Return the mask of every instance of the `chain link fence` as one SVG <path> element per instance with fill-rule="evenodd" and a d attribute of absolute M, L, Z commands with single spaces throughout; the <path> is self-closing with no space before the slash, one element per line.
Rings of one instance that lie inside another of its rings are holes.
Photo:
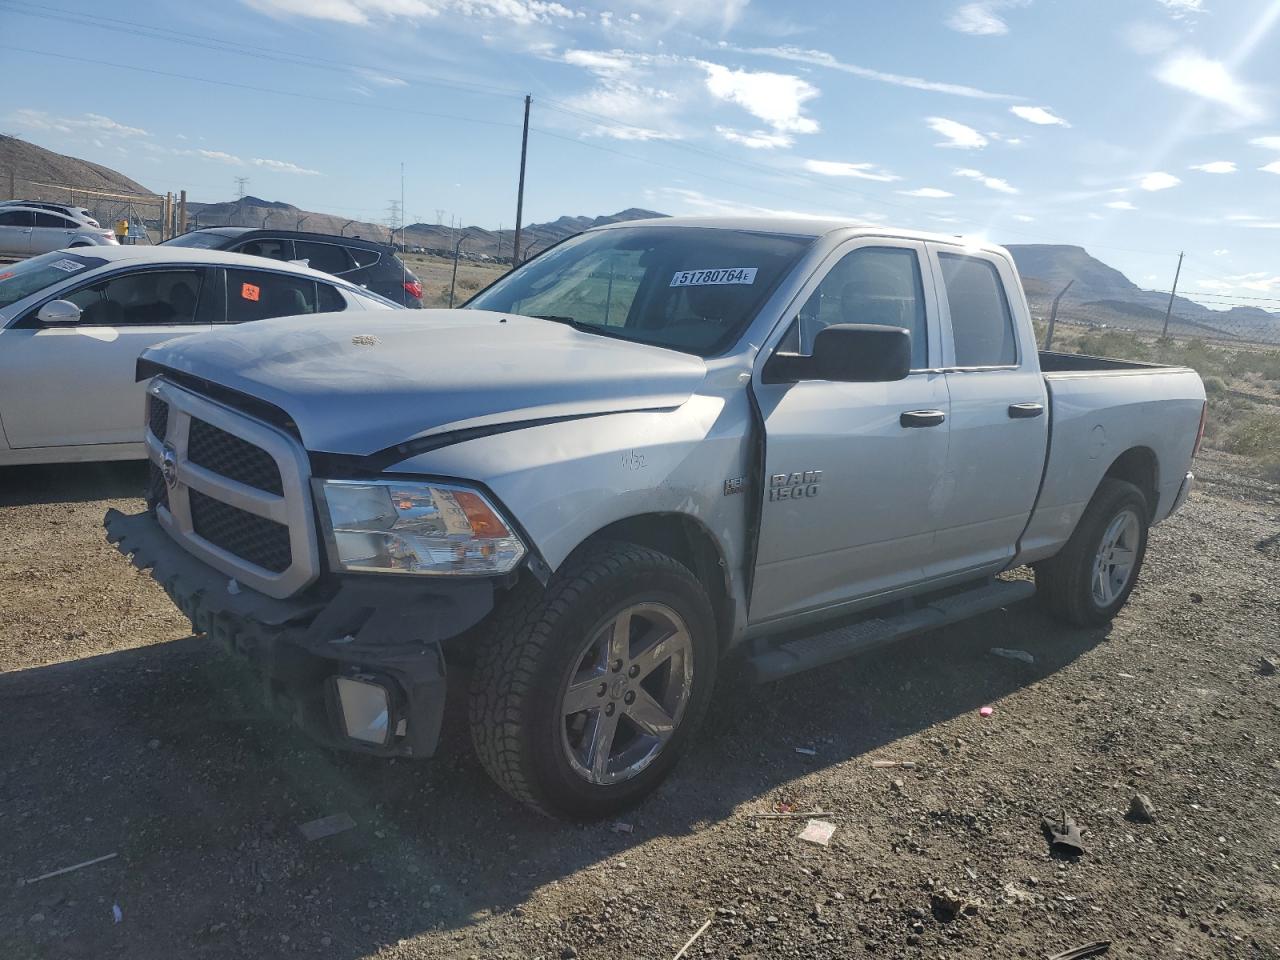
<path fill-rule="evenodd" d="M 160 195 L 111 192 L 70 185 L 29 180 L 11 175 L 0 179 L 0 189 L 5 190 L 7 199 L 51 202 L 86 208 L 103 228 L 113 229 L 121 220 L 129 222 L 129 240 L 138 243 L 155 243 L 182 231 L 183 210 L 181 200 L 173 194 Z"/>

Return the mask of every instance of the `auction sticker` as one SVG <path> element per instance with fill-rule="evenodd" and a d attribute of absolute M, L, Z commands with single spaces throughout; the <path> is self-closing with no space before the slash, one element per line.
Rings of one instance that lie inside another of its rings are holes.
<path fill-rule="evenodd" d="M 687 286 L 737 284 L 749 285 L 754 283 L 757 271 L 756 267 L 741 267 L 737 268 L 718 268 L 675 272 L 669 287 L 682 287 Z"/>
<path fill-rule="evenodd" d="M 68 273 L 85 269 L 85 265 L 76 261 L 68 259 L 62 259 L 51 264 L 52 267 Z"/>
<path fill-rule="evenodd" d="M 253 301 L 259 301 L 260 297 L 260 288 L 256 285 L 248 283 L 243 283 L 241 289 L 241 297 L 246 300 Z"/>

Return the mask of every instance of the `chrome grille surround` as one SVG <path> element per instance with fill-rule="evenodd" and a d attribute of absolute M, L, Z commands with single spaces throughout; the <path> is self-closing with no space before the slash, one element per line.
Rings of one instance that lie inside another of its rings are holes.
<path fill-rule="evenodd" d="M 314 581 L 321 572 L 310 486 L 309 458 L 296 439 L 275 427 L 169 382 L 156 376 L 148 387 L 148 394 L 168 404 L 167 433 L 163 441 L 148 430 L 146 441 L 148 458 L 166 479 L 167 498 L 158 498 L 154 509 L 160 525 L 188 552 L 245 586 L 277 599 L 289 597 Z M 288 527 L 290 563 L 279 571 L 270 570 L 201 537 L 194 528 L 191 507 L 190 489 L 250 515 Z M 203 421 L 267 453 L 278 468 L 283 494 L 270 493 L 219 474 L 188 460 L 188 440 L 193 419 Z"/>

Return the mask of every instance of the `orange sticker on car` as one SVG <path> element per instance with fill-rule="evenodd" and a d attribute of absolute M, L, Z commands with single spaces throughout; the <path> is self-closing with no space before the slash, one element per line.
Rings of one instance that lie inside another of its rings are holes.
<path fill-rule="evenodd" d="M 252 301 L 259 301 L 260 295 L 260 287 L 249 283 L 243 283 L 241 289 L 241 298 Z"/>
<path fill-rule="evenodd" d="M 10 271 L 11 272 L 0 273 L 0 280 L 5 280 L 11 278 L 14 274 Z"/>

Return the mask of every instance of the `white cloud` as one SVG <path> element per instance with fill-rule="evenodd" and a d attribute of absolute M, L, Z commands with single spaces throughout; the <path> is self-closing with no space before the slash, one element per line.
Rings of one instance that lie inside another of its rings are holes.
<path fill-rule="evenodd" d="M 938 188 L 928 187 L 923 187 L 907 191 L 898 191 L 901 195 L 915 197 L 933 199 L 942 199 L 954 196 L 954 194 Z"/>
<path fill-rule="evenodd" d="M 705 80 L 708 91 L 718 99 L 737 104 L 778 132 L 806 134 L 818 132 L 819 128 L 817 121 L 803 115 L 804 104 L 819 95 L 820 91 L 808 82 L 793 75 L 730 69 L 722 65 L 708 62 L 698 62 L 707 74 Z"/>
<path fill-rule="evenodd" d="M 1065 127 L 1071 126 L 1066 120 L 1058 116 L 1046 107 L 1016 105 L 1009 108 L 1010 112 L 1019 118 L 1038 125 L 1059 125 Z"/>
<path fill-rule="evenodd" d="M 954 175 L 975 180 L 992 190 L 1008 194 L 1016 194 L 1020 191 L 1003 179 L 985 175 L 981 171 L 970 168 L 962 168 L 954 170 Z"/>
<path fill-rule="evenodd" d="M 1137 208 L 1132 202 L 1125 200 L 1117 200 L 1106 203 L 1105 206 L 1111 209 L 1126 211 L 1136 210 Z"/>
<path fill-rule="evenodd" d="M 761 130 L 756 130 L 745 133 L 732 128 L 716 125 L 715 132 L 724 139 L 752 149 L 771 149 L 786 148 L 793 145 L 794 139 L 791 135 L 784 133 L 777 133 Z"/>
<path fill-rule="evenodd" d="M 1184 51 L 1172 55 L 1163 62 L 1156 73 L 1157 79 L 1167 85 L 1190 93 L 1202 99 L 1224 107 L 1242 121 L 1253 122 L 1261 118 L 1264 112 L 1253 91 L 1234 77 L 1224 62 L 1213 60 L 1195 51 Z"/>
<path fill-rule="evenodd" d="M 1145 191 L 1154 192 L 1171 188 L 1180 184 L 1181 180 L 1177 177 L 1166 172 L 1153 172 L 1142 176 L 1139 182 L 1139 187 Z"/>
<path fill-rule="evenodd" d="M 1235 163 L 1231 161 L 1213 161 L 1200 164 L 1193 165 L 1188 169 L 1211 174 L 1228 174 L 1236 172 L 1237 168 Z"/>
<path fill-rule="evenodd" d="M 1034 222 L 1035 218 L 1025 214 L 1014 214 L 1013 219 L 1017 221 L 1027 223 Z"/>
<path fill-rule="evenodd" d="M 310 176 L 321 175 L 320 171 L 302 167 L 290 162 L 271 159 L 255 158 L 251 161 L 256 166 L 267 169 L 273 172 Z"/>
<path fill-rule="evenodd" d="M 1010 0 L 979 0 L 960 5 L 948 20 L 947 25 L 953 30 L 975 36 L 992 36 L 1005 35 L 1010 31 L 1008 25 L 996 11 L 1014 5 Z"/>
<path fill-rule="evenodd" d="M 1144 56 L 1157 54 L 1165 51 L 1176 45 L 1180 35 L 1166 24 L 1140 22 L 1130 25 L 1125 31 L 1125 39 L 1132 50 Z"/>
<path fill-rule="evenodd" d="M 1203 0 L 1156 0 L 1163 6 L 1177 19 L 1182 19 L 1194 14 L 1204 13 Z"/>
<path fill-rule="evenodd" d="M 827 68 L 863 78 L 901 87 L 977 99 L 1002 101 L 1019 100 L 1018 96 L 987 91 L 967 85 L 931 80 L 912 76 L 886 72 L 839 60 L 825 51 L 786 46 L 781 47 L 729 48 L 737 52 L 779 59 Z"/>
<path fill-rule="evenodd" d="M 199 156 L 205 159 L 218 162 L 226 163 L 230 165 L 243 166 L 244 162 L 240 157 L 223 151 L 211 150 L 200 148 L 190 151 L 177 151 L 180 153 Z"/>
<path fill-rule="evenodd" d="M 500 20 L 520 25 L 584 18 L 584 13 L 572 10 L 560 3 L 546 0 L 244 0 L 248 5 L 267 15 L 278 18 L 304 17 L 357 25 L 397 19 L 418 20 L 433 18 L 445 13 L 486 20 Z"/>
<path fill-rule="evenodd" d="M 1224 256 L 1229 254 L 1231 250 L 1224 248 L 1212 250 L 1213 256 Z"/>
<path fill-rule="evenodd" d="M 821 213 L 773 208 L 708 195 L 696 190 L 670 187 L 646 193 L 657 203 L 677 214 L 760 216 L 785 217 L 799 219 L 827 219 L 836 215 L 853 223 L 872 223 L 885 220 L 884 214 L 870 212 L 852 215 L 827 211 Z"/>
<path fill-rule="evenodd" d="M 1250 140 L 1251 144 L 1262 148 L 1280 151 L 1280 136 L 1264 136 Z"/>
<path fill-rule="evenodd" d="M 1269 163 L 1261 167 L 1259 171 L 1276 174 L 1280 174 L 1280 159 Z"/>
<path fill-rule="evenodd" d="M 402 87 L 407 86 L 407 81 L 401 78 L 366 69 L 359 69 L 354 72 L 369 82 L 380 86 L 391 87 Z"/>
<path fill-rule="evenodd" d="M 565 51 L 562 57 L 563 62 L 586 69 L 603 76 L 616 76 L 632 72 L 635 66 L 635 60 L 621 51 L 610 52 L 570 49 Z"/>
<path fill-rule="evenodd" d="M 811 172 L 830 177 L 849 177 L 881 182 L 890 182 L 900 180 L 899 176 L 887 172 L 870 163 L 858 163 L 805 159 L 804 164 L 805 169 Z"/>
<path fill-rule="evenodd" d="M 943 147 L 969 149 L 985 147 L 988 143 L 988 139 L 976 130 L 956 121 L 940 117 L 931 117 L 926 119 L 927 126 L 947 140 L 936 145 Z"/>
<path fill-rule="evenodd" d="M 4 117 L 4 121 L 24 128 L 58 132 L 66 134 L 86 133 L 96 136 L 151 136 L 145 129 L 124 124 L 103 115 L 92 113 L 85 113 L 78 117 L 58 117 L 41 110 L 24 108 L 19 109 Z"/>

